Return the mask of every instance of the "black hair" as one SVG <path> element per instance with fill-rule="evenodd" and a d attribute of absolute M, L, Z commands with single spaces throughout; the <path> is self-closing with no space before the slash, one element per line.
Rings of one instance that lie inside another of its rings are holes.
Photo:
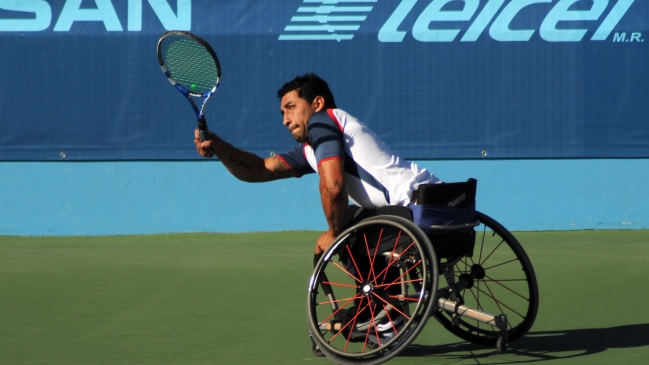
<path fill-rule="evenodd" d="M 277 95 L 280 100 L 288 93 L 294 90 L 297 91 L 299 97 L 306 100 L 310 105 L 316 97 L 319 96 L 323 97 L 325 102 L 324 108 L 328 109 L 332 108 L 336 108 L 334 97 L 328 86 L 327 82 L 314 73 L 307 73 L 303 75 L 299 75 L 294 79 L 284 84 L 278 91 Z"/>

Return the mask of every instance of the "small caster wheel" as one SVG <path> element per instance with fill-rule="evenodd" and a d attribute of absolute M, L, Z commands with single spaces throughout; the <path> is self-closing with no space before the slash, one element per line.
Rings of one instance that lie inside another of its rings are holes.
<path fill-rule="evenodd" d="M 325 355 L 323 354 L 318 346 L 314 344 L 312 344 L 311 349 L 314 355 L 318 357 L 325 357 Z"/>
<path fill-rule="evenodd" d="M 505 337 L 504 336 L 500 336 L 497 341 L 496 345 L 497 349 L 497 352 L 500 354 L 504 354 L 507 350 L 507 342 Z"/>

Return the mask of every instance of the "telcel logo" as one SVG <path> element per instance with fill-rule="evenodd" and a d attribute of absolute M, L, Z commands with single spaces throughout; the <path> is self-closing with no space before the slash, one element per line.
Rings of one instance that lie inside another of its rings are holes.
<path fill-rule="evenodd" d="M 103 22 L 107 31 L 124 31 L 123 27 L 111 0 L 94 0 L 97 8 L 82 8 L 82 0 L 66 0 L 55 24 L 53 30 L 64 32 L 70 31 L 73 23 L 81 21 Z M 27 19 L 24 14 L 20 17 L 8 19 L 0 19 L 0 31 L 17 32 L 43 31 L 49 28 L 53 18 L 52 9 L 46 0 L 0 0 L 0 9 L 15 12 L 33 14 Z M 191 30 L 191 0 L 177 0 L 177 11 L 175 15 L 167 0 L 147 0 L 165 29 L 186 30 Z M 128 0 L 127 31 L 142 31 L 142 14 L 143 0 Z"/>
<path fill-rule="evenodd" d="M 581 42 L 589 30 L 596 29 L 590 40 L 595 41 L 603 41 L 609 38 L 614 29 L 636 0 L 617 0 L 609 12 L 605 14 L 610 2 L 606 0 L 401 0 L 379 31 L 377 39 L 381 42 L 402 42 L 407 34 L 408 25 L 403 22 L 418 3 L 428 3 L 412 26 L 411 34 L 414 39 L 421 42 L 454 42 L 461 32 L 466 29 L 459 41 L 464 42 L 475 42 L 489 27 L 488 34 L 493 40 L 504 42 L 529 41 L 538 29 L 511 29 L 518 14 L 545 11 L 549 10 L 538 30 L 541 38 L 549 42 Z M 378 0 L 302 0 L 305 5 L 298 8 L 298 14 L 293 17 L 278 40 L 351 40 Z M 643 42 L 642 33 L 634 32 L 627 38 L 626 33 L 614 33 L 613 42 Z M 464 28 L 457 23 L 469 22 L 474 20 Z M 584 24 L 594 24 L 588 29 L 584 29 Z"/>
<path fill-rule="evenodd" d="M 535 29 L 511 29 L 510 24 L 521 11 L 536 4 L 552 3 L 552 0 L 489 0 L 461 38 L 460 42 L 475 42 L 490 24 L 489 33 L 492 39 L 503 42 L 522 41 L 529 41 L 535 32 Z M 549 42 L 580 42 L 590 29 L 557 27 L 560 22 L 597 21 L 602 17 L 609 3 L 609 0 L 560 0 L 551 9 L 540 26 L 539 32 L 542 39 Z M 475 16 L 481 0 L 433 0 L 418 17 L 412 28 L 412 37 L 421 42 L 453 42 L 458 36 L 462 29 L 430 29 L 430 25 L 435 22 L 453 22 L 469 21 Z M 397 29 L 419 0 L 402 0 L 380 31 L 378 37 L 380 42 L 402 42 L 407 32 Z M 613 30 L 634 2 L 634 0 L 618 0 L 591 37 L 591 41 L 602 41 L 607 39 Z M 464 5 L 461 10 L 442 10 L 447 3 L 462 1 Z M 570 8 L 580 2 L 586 2 L 593 5 L 587 10 L 574 10 Z M 638 33 L 634 33 L 635 37 L 639 40 Z"/>

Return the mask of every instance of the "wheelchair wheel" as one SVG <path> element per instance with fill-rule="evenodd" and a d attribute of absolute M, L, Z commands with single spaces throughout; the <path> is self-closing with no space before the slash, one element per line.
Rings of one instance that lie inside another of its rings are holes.
<path fill-rule="evenodd" d="M 451 313 L 439 309 L 435 311 L 434 316 L 448 330 L 466 341 L 487 346 L 503 346 L 524 336 L 534 323 L 539 303 L 537 282 L 531 262 L 520 244 L 513 235 L 495 220 L 477 211 L 475 216 L 481 223 L 476 229 L 476 243 L 472 257 L 464 257 L 452 267 L 456 282 L 463 278 L 474 277 L 472 285 L 460 292 L 467 306 L 496 315 L 507 314 L 507 336 L 504 340 L 500 329 L 460 316 L 454 326 Z"/>
<path fill-rule="evenodd" d="M 309 287 L 307 310 L 310 331 L 313 340 L 323 354 L 340 364 L 379 364 L 391 359 L 415 339 L 431 316 L 437 300 L 438 264 L 431 243 L 421 229 L 406 219 L 392 216 L 378 216 L 361 221 L 343 232 L 317 262 Z"/>

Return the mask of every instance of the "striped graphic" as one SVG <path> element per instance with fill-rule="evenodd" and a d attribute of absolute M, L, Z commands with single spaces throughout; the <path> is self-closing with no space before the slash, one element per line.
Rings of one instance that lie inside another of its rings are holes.
<path fill-rule="evenodd" d="M 354 32 L 358 30 L 370 11 L 378 0 L 303 0 L 303 6 L 298 7 L 297 14 L 292 17 L 290 22 L 284 29 L 283 33 L 279 36 L 279 40 L 334 40 L 339 42 L 343 40 L 350 40 L 354 37 Z"/>

